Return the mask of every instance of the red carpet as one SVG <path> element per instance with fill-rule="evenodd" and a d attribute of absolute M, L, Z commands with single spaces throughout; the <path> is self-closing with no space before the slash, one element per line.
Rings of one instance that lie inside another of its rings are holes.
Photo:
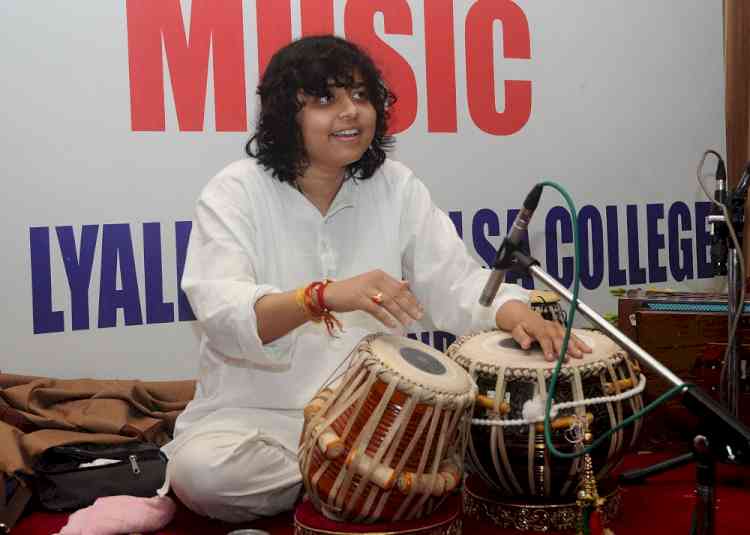
<path fill-rule="evenodd" d="M 689 535 L 691 514 L 694 506 L 694 490 L 695 467 L 691 464 L 651 478 L 645 485 L 623 487 L 623 514 L 610 528 L 618 535 L 638 535 L 647 534 L 670 535 Z M 720 465 L 718 472 L 716 521 L 716 534 L 750 535 L 750 470 Z M 292 535 L 294 531 L 292 513 L 257 521 L 247 525 L 231 525 L 200 517 L 180 506 L 173 521 L 163 530 L 159 531 L 157 535 L 225 535 L 231 530 L 246 527 L 266 530 L 273 535 Z M 35 512 L 21 521 L 13 531 L 12 535 L 47 535 L 55 533 L 65 524 L 67 515 Z M 491 533 L 503 535 L 519 532 L 496 528 L 493 524 L 464 518 L 463 534 Z M 625 458 L 623 469 L 649 465 L 666 458 L 663 454 L 632 454 Z"/>

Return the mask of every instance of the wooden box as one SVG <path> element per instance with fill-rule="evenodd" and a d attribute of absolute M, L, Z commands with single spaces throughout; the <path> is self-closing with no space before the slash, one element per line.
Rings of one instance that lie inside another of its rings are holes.
<path fill-rule="evenodd" d="M 618 301 L 618 327 L 639 345 L 686 382 L 700 386 L 719 400 L 720 374 L 728 336 L 727 294 L 674 293 L 670 292 L 646 292 L 637 290 L 628 292 Z M 679 397 L 668 402 L 647 417 L 644 433 L 644 444 L 657 445 L 671 445 L 691 439 L 699 421 L 681 404 Z M 750 425 L 750 382 L 747 376 L 747 367 L 750 360 L 750 314 L 744 313 L 740 320 L 737 330 L 739 356 L 743 378 L 740 382 L 740 419 Z M 668 390 L 673 385 L 643 366 L 648 381 L 644 401 L 649 403 Z"/>

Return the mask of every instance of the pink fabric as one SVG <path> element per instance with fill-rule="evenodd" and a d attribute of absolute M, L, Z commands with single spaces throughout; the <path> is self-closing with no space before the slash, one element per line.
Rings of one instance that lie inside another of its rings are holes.
<path fill-rule="evenodd" d="M 57 535 L 113 535 L 155 531 L 165 527 L 172 519 L 176 510 L 176 506 L 173 500 L 166 496 L 162 497 L 142 498 L 130 496 L 112 496 L 97 499 L 93 505 L 77 511 L 70 516 L 67 523 Z"/>

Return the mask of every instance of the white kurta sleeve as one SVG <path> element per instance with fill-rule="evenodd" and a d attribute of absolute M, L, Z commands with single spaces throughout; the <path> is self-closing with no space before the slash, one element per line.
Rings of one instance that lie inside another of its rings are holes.
<path fill-rule="evenodd" d="M 411 284 L 411 288 L 436 327 L 460 336 L 474 330 L 496 328 L 495 315 L 502 304 L 510 300 L 528 301 L 528 291 L 517 285 L 503 283 L 491 306 L 483 307 L 477 302 L 491 271 L 483 268 L 468 252 L 449 217 L 433 203 L 426 186 L 414 176 L 410 176 L 406 181 L 400 231 L 404 274 Z"/>
<path fill-rule="evenodd" d="M 182 281 L 182 286 L 203 329 L 209 346 L 225 356 L 250 360 L 255 365 L 276 369 L 289 367 L 289 353 L 286 342 L 263 345 L 259 337 L 254 306 L 257 300 L 270 293 L 279 293 L 279 289 L 272 286 L 256 284 L 256 266 L 260 260 L 252 214 L 245 192 L 238 179 L 219 177 L 210 182 L 197 202 Z"/>

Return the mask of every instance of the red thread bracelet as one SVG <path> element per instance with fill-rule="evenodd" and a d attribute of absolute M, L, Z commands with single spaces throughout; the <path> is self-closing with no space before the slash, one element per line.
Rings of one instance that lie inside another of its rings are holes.
<path fill-rule="evenodd" d="M 332 282 L 330 279 L 325 279 L 316 285 L 317 303 L 320 309 L 324 312 L 330 312 L 329 308 L 325 302 L 324 295 L 325 289 L 328 284 Z"/>

